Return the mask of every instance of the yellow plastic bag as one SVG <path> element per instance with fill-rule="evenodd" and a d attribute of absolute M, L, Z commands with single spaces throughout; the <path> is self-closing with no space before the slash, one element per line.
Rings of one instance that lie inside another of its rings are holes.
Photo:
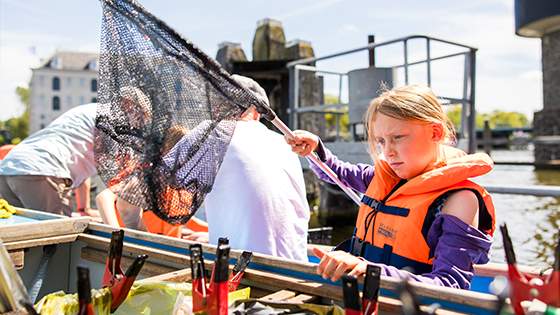
<path fill-rule="evenodd" d="M 71 315 L 78 314 L 79 306 L 79 302 L 77 294 L 67 294 L 63 291 L 58 291 L 45 296 L 34 306 L 37 312 L 42 315 L 56 315 L 60 314 Z M 110 288 L 105 288 L 100 290 L 91 290 L 93 307 L 96 315 L 101 315 L 110 314 L 110 306 L 112 298 Z"/>
<path fill-rule="evenodd" d="M 16 212 L 14 207 L 11 205 L 5 200 L 0 198 L 0 218 L 9 218 Z"/>

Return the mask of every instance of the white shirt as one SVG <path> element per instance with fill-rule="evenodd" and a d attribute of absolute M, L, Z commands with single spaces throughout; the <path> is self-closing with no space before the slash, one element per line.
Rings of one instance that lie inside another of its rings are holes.
<path fill-rule="evenodd" d="M 240 249 L 298 260 L 307 261 L 307 233 L 310 213 L 306 197 L 306 190 L 301 166 L 297 155 L 293 153 L 281 135 L 268 129 L 265 125 L 257 121 L 239 121 L 230 144 L 215 180 L 213 188 L 204 201 L 209 230 L 210 243 L 216 244 L 219 237 L 228 237 L 231 248 Z"/>
<path fill-rule="evenodd" d="M 74 188 L 80 186 L 84 180 L 95 174 L 96 170 L 94 163 L 93 143 L 97 106 L 96 102 L 73 108 L 64 113 L 45 128 L 28 137 L 12 149 L 0 163 L 0 175 L 38 175 L 72 179 Z"/>

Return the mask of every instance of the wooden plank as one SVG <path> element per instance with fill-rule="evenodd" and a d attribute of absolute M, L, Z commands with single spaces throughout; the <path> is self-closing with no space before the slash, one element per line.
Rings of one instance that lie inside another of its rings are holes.
<path fill-rule="evenodd" d="M 333 284 L 326 284 L 304 279 L 291 277 L 270 272 L 268 272 L 247 268 L 242 280 L 247 280 L 258 283 L 281 288 L 288 288 L 295 291 L 307 294 L 320 296 L 336 300 L 342 300 L 342 288 Z"/>
<path fill-rule="evenodd" d="M 320 299 L 316 296 L 308 295 L 304 294 L 300 294 L 290 299 L 289 302 L 295 304 L 300 304 L 305 303 L 312 304 L 316 304 L 320 303 Z"/>
<path fill-rule="evenodd" d="M 402 314 L 401 307 L 402 309 L 402 303 L 400 300 L 393 298 L 382 296 L 380 296 L 378 301 L 379 309 L 379 315 L 388 314 Z M 443 309 L 439 309 L 434 313 L 437 315 L 463 315 L 466 313 L 457 312 L 449 310 Z M 426 311 L 430 306 L 421 305 L 420 307 L 422 311 Z"/>
<path fill-rule="evenodd" d="M 67 216 L 63 215 L 46 212 L 37 210 L 33 210 L 29 209 L 14 207 L 16 211 L 15 215 L 18 215 L 30 218 L 42 220 L 63 219 L 69 218 Z"/>
<path fill-rule="evenodd" d="M 506 264 L 492 263 L 488 263 L 484 265 L 474 265 L 475 275 L 485 277 L 489 277 L 493 278 L 497 276 L 501 276 L 508 277 L 508 265 Z M 519 271 L 529 276 L 534 277 L 539 276 L 542 268 L 538 268 L 527 266 L 518 266 L 517 267 Z"/>
<path fill-rule="evenodd" d="M 52 220 L 41 221 L 34 223 L 21 223 L 3 226 L 0 230 L 0 238 L 6 243 L 11 242 L 28 240 L 40 238 L 58 236 L 78 233 L 83 231 L 87 228 L 88 224 L 92 219 L 88 217 L 81 217 L 77 218 L 72 218 Z"/>
<path fill-rule="evenodd" d="M 190 256 L 184 254 L 167 251 L 145 246 L 133 244 L 124 241 L 123 246 L 123 250 L 137 254 L 148 254 L 150 257 L 168 261 L 171 262 L 181 264 L 186 266 L 190 266 Z M 103 237 L 86 234 L 81 234 L 78 236 L 78 240 L 87 243 L 99 245 L 107 248 L 108 250 L 110 243 L 110 239 Z"/>
<path fill-rule="evenodd" d="M 291 291 L 287 290 L 282 290 L 263 297 L 262 296 L 261 300 L 278 301 L 286 301 L 296 296 L 296 292 Z"/>
<path fill-rule="evenodd" d="M 192 278 L 192 270 L 189 268 L 185 269 L 183 269 L 151 277 L 140 280 L 141 281 L 165 281 L 181 283 L 187 282 L 191 280 Z"/>
<path fill-rule="evenodd" d="M 16 270 L 19 270 L 23 268 L 24 266 L 24 250 L 22 249 L 18 249 L 14 250 L 8 250 L 9 255 L 13 263 Z"/>
<path fill-rule="evenodd" d="M 71 234 L 69 235 L 58 236 L 52 237 L 48 237 L 30 240 L 23 241 L 19 241 L 7 243 L 4 244 L 7 250 L 23 249 L 35 247 L 55 244 L 59 244 L 72 242 L 77 240 L 79 234 Z"/>
<path fill-rule="evenodd" d="M 176 271 L 178 269 L 171 267 L 146 261 L 143 267 L 140 272 L 141 275 L 148 277 L 153 277 L 159 275 Z M 88 247 L 83 247 L 81 253 L 81 258 L 94 262 L 99 263 L 105 265 L 107 260 L 107 251 L 92 248 Z M 127 272 L 126 271 L 135 259 L 124 255 L 121 259 L 121 264 L 123 271 Z"/>

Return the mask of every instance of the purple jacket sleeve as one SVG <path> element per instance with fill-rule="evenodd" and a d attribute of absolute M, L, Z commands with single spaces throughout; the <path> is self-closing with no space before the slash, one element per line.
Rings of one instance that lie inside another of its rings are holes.
<path fill-rule="evenodd" d="M 433 264 L 433 270 L 431 273 L 416 275 L 394 267 L 381 264 L 374 264 L 381 267 L 382 275 L 398 278 L 403 278 L 408 277 L 409 280 L 449 287 L 465 289 L 470 289 L 470 283 L 474 276 L 474 269 L 472 264 L 486 264 L 489 260 L 490 249 L 494 239 L 489 235 L 471 226 L 454 216 L 445 214 L 437 217 L 428 233 L 427 240 L 429 246 L 434 257 Z"/>
<path fill-rule="evenodd" d="M 330 150 L 325 147 L 321 140 L 319 140 L 318 151 L 317 153 L 320 160 L 324 162 L 338 177 L 345 185 L 361 193 L 365 193 L 374 175 L 374 168 L 372 165 L 364 164 L 359 164 L 355 165 L 345 162 L 339 160 L 336 156 L 332 154 Z M 310 160 L 310 168 L 317 174 L 318 178 L 332 184 L 335 184 L 323 171 L 312 162 Z"/>

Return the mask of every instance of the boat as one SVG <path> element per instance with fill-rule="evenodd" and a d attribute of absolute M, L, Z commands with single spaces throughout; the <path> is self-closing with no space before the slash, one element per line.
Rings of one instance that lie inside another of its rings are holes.
<path fill-rule="evenodd" d="M 44 260 L 44 247 L 56 245 L 56 252 L 52 254 L 51 267 L 44 275 L 38 298 L 56 291 L 77 292 L 77 265 L 89 267 L 92 288 L 101 288 L 114 227 L 94 222 L 90 217 L 70 218 L 27 209 L 16 208 L 16 212 L 10 222 L 0 221 L 0 237 L 26 287 L 31 283 Z M 344 298 L 341 281 L 334 283 L 316 274 L 317 259 L 312 259 L 308 262 L 299 262 L 257 253 L 253 254 L 240 282 L 240 287 L 250 287 L 251 298 L 294 303 L 313 303 L 325 305 L 344 305 Z M 138 275 L 138 280 L 149 281 L 190 282 L 192 277 L 190 248 L 195 242 L 123 228 L 124 234 L 120 264 L 125 271 L 132 264 L 138 255 L 149 255 Z M 494 314 L 505 304 L 505 309 L 512 313 L 510 302 L 488 291 L 489 286 L 497 276 L 507 277 L 508 273 L 508 264 L 491 263 L 475 267 L 476 274 L 471 290 L 463 290 L 418 283 L 409 283 L 410 292 L 417 297 L 424 310 L 435 303 L 440 304 L 433 314 Z M 380 294 L 378 302 L 380 314 L 399 314 L 402 304 L 397 295 L 401 280 L 381 276 Z M 212 270 L 217 246 L 202 243 L 203 260 L 207 270 Z M 536 277 L 540 275 L 541 269 L 528 267 L 517 267 L 523 274 Z M 243 250 L 230 249 L 230 269 L 243 254 Z M 357 282 L 363 285 L 363 276 Z"/>

